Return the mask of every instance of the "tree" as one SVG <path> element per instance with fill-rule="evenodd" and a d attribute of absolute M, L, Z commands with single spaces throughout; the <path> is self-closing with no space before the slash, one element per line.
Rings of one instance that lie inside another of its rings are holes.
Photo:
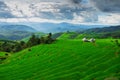
<path fill-rule="evenodd" d="M 20 45 L 22 48 L 23 49 L 27 47 L 25 42 L 24 41 L 20 41 Z"/>
<path fill-rule="evenodd" d="M 43 37 L 41 37 L 40 40 L 41 43 L 45 43 L 45 38 Z"/>
<path fill-rule="evenodd" d="M 115 40 L 115 44 L 119 47 L 120 47 L 120 44 L 118 40 Z"/>
<path fill-rule="evenodd" d="M 35 45 L 42 44 L 40 43 L 48 44 L 52 43 L 54 40 L 52 38 L 52 33 L 49 33 L 47 37 L 40 37 L 42 38 L 37 37 L 34 35 L 31 36 L 27 43 L 26 43 L 23 41 L 17 42 L 13 42 L 5 41 L 2 43 L 0 43 L 0 51 L 11 52 L 17 52 L 29 47 L 31 47 Z"/>
<path fill-rule="evenodd" d="M 13 51 L 13 52 L 17 52 L 21 50 L 22 50 L 22 45 L 21 47 L 20 43 L 16 43 L 14 48 Z"/>
<path fill-rule="evenodd" d="M 52 38 L 52 33 L 49 33 L 47 37 L 46 42 L 48 44 L 52 43 L 53 39 Z"/>
<path fill-rule="evenodd" d="M 27 46 L 30 47 L 34 45 L 35 45 L 36 41 L 35 43 L 36 39 L 36 36 L 33 34 L 27 43 Z"/>

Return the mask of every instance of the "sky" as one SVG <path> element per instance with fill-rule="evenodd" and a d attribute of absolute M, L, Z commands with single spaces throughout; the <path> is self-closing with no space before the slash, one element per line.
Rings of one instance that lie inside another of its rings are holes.
<path fill-rule="evenodd" d="M 60 23 L 65 22 L 74 24 L 99 25 L 119 25 L 120 23 L 120 0 L 0 0 L 0 22 L 45 22 L 56 23 Z"/>

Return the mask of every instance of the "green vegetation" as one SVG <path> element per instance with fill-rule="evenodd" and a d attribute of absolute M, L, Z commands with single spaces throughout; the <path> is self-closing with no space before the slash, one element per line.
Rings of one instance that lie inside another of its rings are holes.
<path fill-rule="evenodd" d="M 81 32 L 82 33 L 83 33 L 90 37 L 91 36 L 98 38 L 120 38 L 120 26 L 112 26 L 110 27 L 96 28 L 86 30 Z"/>
<path fill-rule="evenodd" d="M 0 44 L 0 51 L 7 52 L 18 52 L 26 48 L 28 48 L 36 45 L 43 44 L 49 44 L 53 42 L 54 40 L 52 38 L 52 33 L 50 33 L 45 37 L 43 37 L 39 38 L 39 36 L 33 35 L 32 35 L 29 40 L 25 43 L 24 41 L 16 42 L 18 41 L 12 41 L 14 42 L 10 41 L 4 40 L 6 41 L 3 40 Z"/>
<path fill-rule="evenodd" d="M 70 32 L 68 31 L 64 33 L 57 33 L 53 35 L 54 37 L 54 35 L 57 37 L 55 38 L 62 39 L 80 39 L 84 37 L 89 38 L 93 38 L 91 37 L 95 38 L 104 39 L 108 38 L 112 38 L 119 39 L 120 37 L 120 26 L 114 26 L 110 27 L 106 27 L 100 28 L 95 28 L 89 29 L 82 31 Z"/>
<path fill-rule="evenodd" d="M 115 44 L 108 39 L 101 39 L 97 40 L 96 44 L 91 43 L 83 42 L 80 40 L 60 40 L 56 41 L 52 44 L 44 44 L 32 47 L 24 50 L 12 55 L 0 65 L 0 79 L 3 80 L 104 80 L 104 79 L 113 77 L 114 78 L 120 79 L 120 48 Z"/>
<path fill-rule="evenodd" d="M 95 33 L 90 32 L 92 33 L 86 33 L 72 32 L 58 33 L 57 33 L 52 36 L 55 36 L 55 38 L 62 39 L 81 39 L 85 37 L 88 38 L 93 38 L 91 37 L 101 39 L 107 39 L 105 38 L 109 39 L 107 38 L 111 39 L 109 38 L 118 39 L 120 38 L 120 31 L 117 32 L 109 32 Z M 59 34 L 60 34 L 60 35 L 59 36 Z"/>
<path fill-rule="evenodd" d="M 120 40 L 116 39 L 112 39 L 111 35 L 106 35 L 105 37 L 101 36 L 101 35 L 105 34 L 103 32 L 97 33 L 90 33 L 70 32 L 68 31 L 64 33 L 51 34 L 50 32 L 47 36 L 42 37 L 38 35 L 41 33 L 37 33 L 39 34 L 37 35 L 32 35 L 32 37 L 24 39 L 24 41 L 17 42 L 5 41 L 0 41 L 1 49 L 1 51 L 7 51 L 5 52 L 1 52 L 0 55 L 0 80 L 109 80 L 111 77 L 111 80 L 119 80 L 120 78 Z M 81 38 L 85 38 L 83 37 L 89 38 L 87 39 L 92 38 L 92 37 L 96 39 L 96 43 L 86 42 L 82 42 Z M 16 53 L 10 55 L 11 50 Z M 106 39 L 98 39 L 100 38 L 108 38 Z M 116 35 L 114 34 L 110 33 L 113 35 Z M 53 40 L 57 38 L 57 40 Z M 10 52 L 10 53 L 6 53 L 6 52 Z"/>
<path fill-rule="evenodd" d="M 3 61 L 4 60 L 7 58 L 8 58 L 9 54 L 4 52 L 0 52 L 0 65 Z"/>
<path fill-rule="evenodd" d="M 34 35 L 38 37 L 41 37 L 47 35 L 45 33 L 39 32 L 35 32 Z M 22 41 L 27 42 L 30 38 L 32 36 L 29 36 L 24 38 L 20 41 Z"/>
<path fill-rule="evenodd" d="M 66 32 L 64 33 L 59 36 L 58 35 L 58 39 L 65 39 L 63 40 L 68 39 L 73 39 L 78 36 L 78 33 L 76 32 Z"/>
<path fill-rule="evenodd" d="M 4 52 L 0 52 L 0 57 L 2 57 L 7 56 L 5 54 L 7 53 Z"/>

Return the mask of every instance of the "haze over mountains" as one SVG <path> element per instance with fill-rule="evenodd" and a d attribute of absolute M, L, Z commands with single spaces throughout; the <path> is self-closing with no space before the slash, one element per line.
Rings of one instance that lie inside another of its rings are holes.
<path fill-rule="evenodd" d="M 34 28 L 41 32 L 46 32 L 44 33 L 49 32 L 54 32 L 52 33 L 59 32 L 72 31 L 80 31 L 92 28 L 101 27 L 105 27 L 102 25 L 87 25 L 77 24 L 63 23 L 31 23 L 29 24 L 34 25 L 33 28 Z"/>
<path fill-rule="evenodd" d="M 5 31 L 3 32 L 12 31 L 24 31 L 31 32 L 35 32 L 37 31 L 33 28 L 25 25 L 2 25 L 4 26 L 0 26 L 0 30 L 1 32 Z"/>
<path fill-rule="evenodd" d="M 0 28 L 0 39 L 4 39 L 13 40 L 19 40 L 28 36 L 33 35 L 31 34 L 37 31 L 33 28 L 25 25 L 1 25 Z"/>
<path fill-rule="evenodd" d="M 106 35 L 106 32 L 112 32 L 113 34 L 113 31 L 116 35 L 116 30 L 118 33 L 119 29 L 119 26 L 111 26 L 113 27 L 102 25 L 85 25 L 65 23 L 34 23 L 30 22 L 32 23 L 1 23 L 0 26 L 0 39 L 18 40 L 22 40 L 21 39 L 31 36 L 34 33 L 40 32 L 45 33 L 51 33 L 49 32 L 55 33 L 59 33 L 68 31 L 73 32 L 80 32 L 89 34 L 94 33 L 105 33 Z"/>
<path fill-rule="evenodd" d="M 46 22 L 42 23 L 28 22 L 22 22 L 20 23 L 0 23 L 0 25 L 4 26 L 5 25 L 25 25 L 31 27 L 40 32 L 48 33 L 51 32 L 53 33 L 58 32 L 73 31 L 80 31 L 88 29 L 93 28 L 106 27 L 103 25 L 88 25 L 78 24 L 64 23 L 66 22 L 60 23 L 52 23 Z"/>
<path fill-rule="evenodd" d="M 88 33 L 109 33 L 116 32 L 120 32 L 120 26 L 119 25 L 117 26 L 113 26 L 100 28 L 94 28 L 83 31 L 83 32 Z"/>

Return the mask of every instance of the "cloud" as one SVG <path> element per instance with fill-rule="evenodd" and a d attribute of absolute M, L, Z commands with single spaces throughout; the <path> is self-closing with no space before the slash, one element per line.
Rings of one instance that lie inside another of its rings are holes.
<path fill-rule="evenodd" d="M 50 22 L 57 23 L 64 22 L 76 24 L 116 24 L 120 23 L 119 14 L 115 14 L 118 13 L 119 13 L 119 5 L 118 3 L 120 0 L 33 0 L 1 0 L 0 3 L 0 22 L 36 22 Z M 105 14 L 106 11 L 107 13 L 107 15 L 103 15 Z"/>
<path fill-rule="evenodd" d="M 8 19 L 4 18 L 0 19 L 0 22 L 4 22 L 13 23 L 26 22 L 30 23 L 32 22 L 35 23 L 33 22 L 37 23 L 35 22 L 42 23 L 46 22 L 53 23 L 60 23 L 65 22 L 69 23 L 71 21 L 69 20 L 61 20 L 47 19 L 35 17 L 31 17 L 33 18 L 6 18 Z"/>
<path fill-rule="evenodd" d="M 120 0 L 91 0 L 91 1 L 97 8 L 98 9 L 101 11 L 106 12 L 113 12 L 111 13 L 115 12 L 119 13 L 120 11 Z"/>
<path fill-rule="evenodd" d="M 102 24 L 119 24 L 120 22 L 120 14 L 108 14 L 110 15 L 106 15 L 100 16 L 98 18 L 98 22 Z"/>
<path fill-rule="evenodd" d="M 85 18 L 82 16 L 80 16 L 75 13 L 72 15 L 74 16 L 73 20 L 74 24 L 75 22 L 79 22 L 80 23 L 85 22 Z"/>
<path fill-rule="evenodd" d="M 80 4 L 82 0 L 71 0 L 72 3 L 76 4 Z"/>
<path fill-rule="evenodd" d="M 10 12 L 8 7 L 7 6 L 4 2 L 0 1 L 0 18 L 5 18 L 9 17 L 10 18 L 14 17 Z"/>
<path fill-rule="evenodd" d="M 20 16 L 20 18 L 27 17 L 27 18 L 30 17 L 38 17 L 48 19 L 54 18 L 55 19 L 72 19 L 74 18 L 73 13 L 81 13 L 79 12 L 84 11 L 88 9 L 89 7 L 81 5 L 78 8 L 78 5 L 76 7 L 76 4 L 78 4 L 81 2 L 81 0 L 61 0 L 58 2 L 54 1 L 56 2 L 51 1 L 51 2 L 46 0 L 46 2 L 32 3 L 24 2 L 24 3 L 21 1 L 9 1 L 5 2 L 8 7 L 9 7 L 11 14 L 12 14 L 17 17 L 19 18 Z"/>
<path fill-rule="evenodd" d="M 33 15 L 30 10 L 29 5 L 29 4 L 17 1 L 11 2 L 13 1 L 8 1 L 10 2 L 5 2 L 11 13 L 12 14 L 17 17 L 29 17 L 33 16 Z M 22 6 L 21 7 L 21 5 L 22 5 Z"/>
<path fill-rule="evenodd" d="M 68 19 L 72 19 L 74 18 L 73 14 L 75 13 L 77 14 L 90 9 L 90 6 L 88 5 L 79 4 L 84 0 L 34 0 L 36 1 L 28 0 L 14 0 L 8 1 L 10 0 L 4 0 L 7 7 L 8 10 L 9 8 L 9 13 L 10 13 L 17 18 L 26 18 L 37 17 L 47 19 L 54 19 L 59 20 Z M 7 18 L 9 18 L 8 16 Z M 91 9 L 92 11 L 92 8 Z"/>
<path fill-rule="evenodd" d="M 36 17 L 32 18 L 6 18 L 8 19 L 4 18 L 0 19 L 0 24 L 1 22 L 14 23 L 68 23 L 72 24 L 87 25 L 119 25 L 120 21 L 120 16 L 116 15 L 106 16 L 108 17 L 104 16 L 99 16 L 99 18 L 97 22 L 86 22 L 84 17 L 79 16 L 75 14 L 74 15 L 74 19 L 70 20 L 66 19 L 62 20 L 48 19 L 40 18 Z M 116 17 L 115 19 L 113 18 Z"/>

